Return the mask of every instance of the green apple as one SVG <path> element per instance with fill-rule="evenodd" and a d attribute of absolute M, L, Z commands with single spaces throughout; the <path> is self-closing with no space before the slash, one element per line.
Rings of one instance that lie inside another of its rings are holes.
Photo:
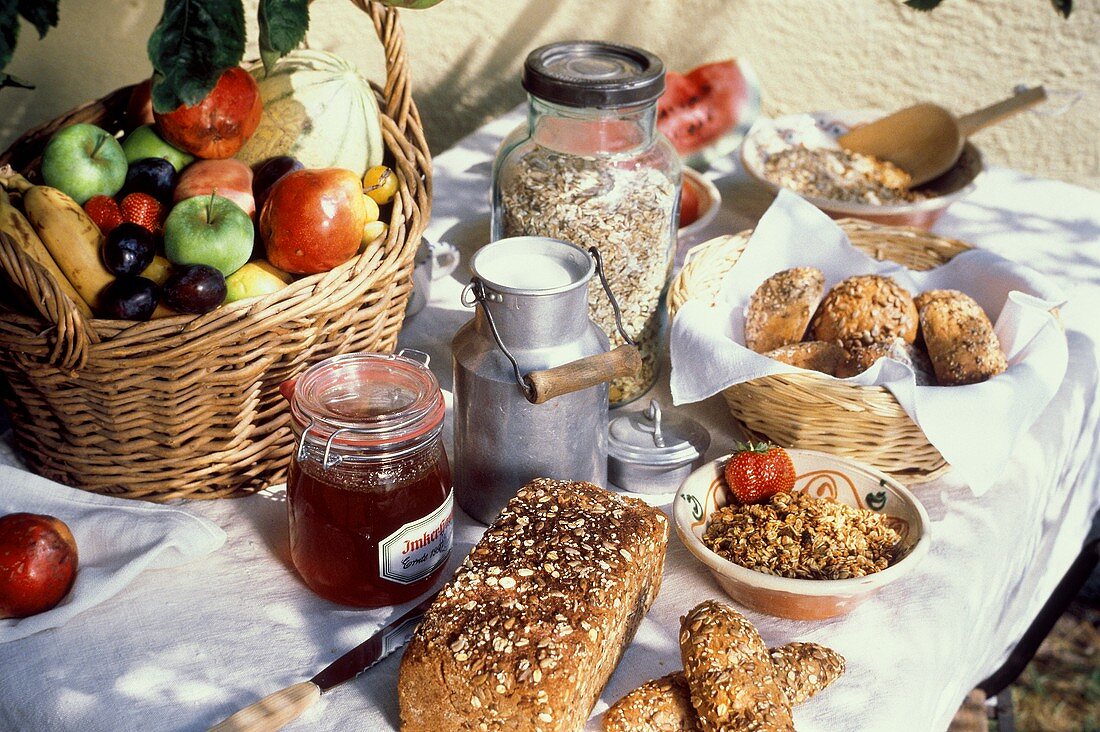
<path fill-rule="evenodd" d="M 141 159 L 158 157 L 166 159 L 170 162 L 178 173 L 195 159 L 192 155 L 173 146 L 161 138 L 152 125 L 147 124 L 139 127 L 132 131 L 123 141 L 122 148 L 129 164 Z"/>
<path fill-rule="evenodd" d="M 248 298 L 270 294 L 278 291 L 287 286 L 292 279 L 290 275 L 276 268 L 266 261 L 253 261 L 244 265 L 226 279 L 227 293 L 225 302 L 229 303 Z"/>
<path fill-rule="evenodd" d="M 41 166 L 42 178 L 47 185 L 61 190 L 81 205 L 95 195 L 114 196 L 122 187 L 125 182 L 128 164 L 120 143 L 104 129 L 90 124 L 80 123 L 68 126 L 55 133 L 44 149 Z"/>
<path fill-rule="evenodd" d="M 216 268 L 227 277 L 244 265 L 251 257 L 254 239 L 254 228 L 251 218 L 236 204 L 224 197 L 213 194 L 209 196 L 198 196 L 186 199 L 175 205 L 165 221 L 163 228 L 165 255 L 174 264 L 203 264 Z"/>

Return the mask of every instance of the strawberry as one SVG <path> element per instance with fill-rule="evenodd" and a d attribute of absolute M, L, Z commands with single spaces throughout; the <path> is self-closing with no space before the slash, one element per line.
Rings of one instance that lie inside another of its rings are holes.
<path fill-rule="evenodd" d="M 163 206 L 157 199 L 145 193 L 134 192 L 129 194 L 123 198 L 120 206 L 123 221 L 138 224 L 152 233 L 159 233 L 164 212 Z"/>
<path fill-rule="evenodd" d="M 96 195 L 87 200 L 84 205 L 84 210 L 100 230 L 102 234 L 106 235 L 121 223 L 123 219 L 120 208 L 113 198 L 105 195 Z"/>
<path fill-rule="evenodd" d="M 778 492 L 790 492 L 794 485 L 796 475 L 792 460 L 784 449 L 766 442 L 755 443 L 736 443 L 736 450 L 727 462 L 724 471 L 726 481 L 734 496 L 743 504 L 763 503 Z"/>

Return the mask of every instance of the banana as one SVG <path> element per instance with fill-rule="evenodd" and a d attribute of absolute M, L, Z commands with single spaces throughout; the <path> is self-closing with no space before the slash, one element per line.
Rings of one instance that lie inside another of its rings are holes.
<path fill-rule="evenodd" d="M 97 309 L 100 292 L 115 279 L 99 259 L 104 238 L 96 225 L 73 199 L 56 188 L 34 184 L 23 191 L 23 205 L 27 217 L 56 263 L 86 303 Z"/>
<path fill-rule="evenodd" d="M 7 234 L 22 251 L 47 270 L 63 291 L 86 318 L 92 318 L 92 311 L 88 304 L 76 290 L 59 267 L 30 223 L 12 202 L 7 191 L 0 187 L 0 230 Z"/>

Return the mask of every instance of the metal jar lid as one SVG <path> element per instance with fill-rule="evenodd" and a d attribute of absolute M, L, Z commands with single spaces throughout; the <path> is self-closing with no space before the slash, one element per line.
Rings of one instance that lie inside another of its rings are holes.
<path fill-rule="evenodd" d="M 710 434 L 701 424 L 689 418 L 678 415 L 663 415 L 657 402 L 653 400 L 646 411 L 629 413 L 617 417 L 610 422 L 608 433 L 609 479 L 616 485 L 630 491 L 646 493 L 662 493 L 674 491 L 688 474 L 702 463 L 703 457 L 710 444 Z"/>
<path fill-rule="evenodd" d="M 523 87 L 532 95 L 549 102 L 578 108 L 613 108 L 653 102 L 663 93 L 665 85 L 664 63 L 654 54 L 633 46 L 594 41 L 573 41 L 549 44 L 535 49 L 526 58 L 522 78 Z"/>

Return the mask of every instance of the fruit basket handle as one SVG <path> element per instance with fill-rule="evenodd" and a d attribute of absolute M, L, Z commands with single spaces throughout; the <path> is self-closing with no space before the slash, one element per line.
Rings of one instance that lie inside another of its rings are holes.
<path fill-rule="evenodd" d="M 394 202 L 395 210 L 399 210 L 405 224 L 388 232 L 381 263 L 375 265 L 366 257 L 360 257 L 361 266 L 388 272 L 412 257 L 430 217 L 432 197 L 431 157 L 418 110 L 413 98 L 404 35 L 396 9 L 371 0 L 351 0 L 352 4 L 370 16 L 384 51 L 386 78 L 382 93 L 382 130 L 387 146 L 399 147 L 406 160 L 395 161 L 397 175 L 405 189 Z M 410 268 L 404 279 L 409 280 Z"/>
<path fill-rule="evenodd" d="M 80 370 L 87 362 L 89 346 L 98 340 L 85 318 L 46 269 L 24 253 L 11 237 L 5 232 L 0 231 L 0 266 L 13 282 L 26 296 L 38 312 L 52 327 L 54 331 L 47 359 L 51 364 L 64 371 L 73 372 Z M 38 356 L 34 352 L 35 343 L 28 343 L 28 354 Z"/>

